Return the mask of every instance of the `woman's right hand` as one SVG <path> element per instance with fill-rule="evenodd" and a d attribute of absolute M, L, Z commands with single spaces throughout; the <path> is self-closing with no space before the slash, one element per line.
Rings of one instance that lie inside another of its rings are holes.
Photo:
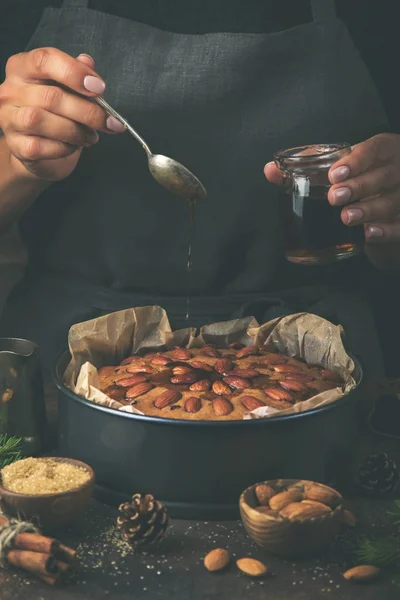
<path fill-rule="evenodd" d="M 41 48 L 15 55 L 8 60 L 6 67 L 6 79 L 0 87 L 0 127 L 3 131 L 6 143 L 11 153 L 12 164 L 24 175 L 32 174 L 37 178 L 47 181 L 59 181 L 70 175 L 75 168 L 84 147 L 89 147 L 98 142 L 97 130 L 107 133 L 119 133 L 124 131 L 124 127 L 113 117 L 107 118 L 105 111 L 89 99 L 104 92 L 105 84 L 94 69 L 94 62 L 92 58 L 83 54 L 76 59 L 55 48 Z"/>

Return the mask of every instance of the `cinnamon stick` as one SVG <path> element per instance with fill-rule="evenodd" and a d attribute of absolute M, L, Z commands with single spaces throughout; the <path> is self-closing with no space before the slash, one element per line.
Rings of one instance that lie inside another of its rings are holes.
<path fill-rule="evenodd" d="M 14 547 L 21 550 L 25 550 L 42 553 L 49 554 L 53 554 L 53 546 L 55 550 L 56 541 L 36 533 L 20 533 L 15 537 L 14 542 Z"/>
<path fill-rule="evenodd" d="M 58 568 L 56 564 L 56 560 L 52 556 L 48 554 L 23 550 L 12 549 L 7 554 L 7 561 L 13 566 L 35 574 L 50 575 L 54 575 L 58 574 Z"/>
<path fill-rule="evenodd" d="M 24 550 L 54 555 L 56 559 L 72 565 L 76 561 L 76 551 L 62 544 L 53 538 L 49 538 L 38 533 L 20 533 L 15 538 L 13 544 L 16 549 Z M 8 519 L 1 515 L 0 516 L 0 527 L 8 523 Z"/>
<path fill-rule="evenodd" d="M 57 541 L 56 540 L 52 552 L 55 558 L 68 564 L 71 565 L 75 564 L 77 560 L 76 554 L 76 550 L 70 548 L 64 545 Z"/>

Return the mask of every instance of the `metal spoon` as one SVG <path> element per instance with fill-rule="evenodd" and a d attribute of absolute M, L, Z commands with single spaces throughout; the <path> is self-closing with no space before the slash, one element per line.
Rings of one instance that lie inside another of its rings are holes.
<path fill-rule="evenodd" d="M 202 184 L 188 169 L 178 162 L 168 157 L 158 154 L 153 154 L 145 141 L 122 116 L 118 113 L 101 97 L 98 96 L 92 99 L 105 110 L 107 114 L 116 118 L 136 140 L 140 142 L 147 155 L 149 169 L 154 179 L 162 186 L 173 193 L 188 200 L 192 200 L 196 201 L 206 196 L 206 190 Z"/>

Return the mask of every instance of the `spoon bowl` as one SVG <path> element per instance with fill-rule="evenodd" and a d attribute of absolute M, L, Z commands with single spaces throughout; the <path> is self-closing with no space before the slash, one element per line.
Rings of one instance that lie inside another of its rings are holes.
<path fill-rule="evenodd" d="M 187 168 L 175 160 L 160 154 L 151 155 L 148 160 L 149 169 L 154 179 L 162 186 L 172 193 L 189 200 L 200 200 L 206 196 L 206 191 L 199 179 L 192 174 Z"/>
<path fill-rule="evenodd" d="M 105 110 L 107 114 L 117 119 L 125 128 L 142 146 L 147 155 L 149 169 L 152 176 L 159 184 L 172 193 L 187 200 L 194 201 L 200 200 L 206 196 L 206 190 L 198 178 L 179 162 L 171 158 L 158 154 L 153 154 L 145 140 L 139 134 L 130 124 L 101 97 L 99 95 L 92 100 Z"/>

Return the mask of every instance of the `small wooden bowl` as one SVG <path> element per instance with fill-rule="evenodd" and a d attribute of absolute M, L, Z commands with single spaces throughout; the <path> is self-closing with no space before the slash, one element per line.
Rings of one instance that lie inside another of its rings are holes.
<path fill-rule="evenodd" d="M 343 506 L 341 495 L 338 505 L 328 514 L 314 518 L 290 520 L 276 513 L 266 514 L 256 510 L 258 503 L 255 493 L 256 486 L 261 484 L 256 484 L 243 491 L 239 503 L 242 521 L 248 534 L 257 545 L 273 554 L 296 558 L 313 555 L 319 552 L 331 543 L 339 531 L 342 523 Z M 291 486 L 303 486 L 317 483 L 303 480 L 288 480 L 273 480 L 262 482 L 274 488 L 277 493 L 284 491 Z M 322 487 L 335 493 L 333 489 L 318 483 Z"/>
<path fill-rule="evenodd" d="M 95 481 L 95 475 L 93 469 L 88 465 L 80 461 L 68 458 L 54 457 L 46 457 L 55 461 L 67 463 L 85 469 L 90 474 L 90 479 L 78 488 L 65 492 L 52 494 L 34 495 L 23 494 L 10 491 L 1 486 L 1 478 L 0 481 L 0 501 L 2 509 L 7 516 L 17 516 L 24 519 L 30 520 L 34 519 L 39 526 L 44 529 L 62 525 L 70 524 L 77 520 L 83 513 L 87 507 L 92 497 L 93 488 Z"/>

